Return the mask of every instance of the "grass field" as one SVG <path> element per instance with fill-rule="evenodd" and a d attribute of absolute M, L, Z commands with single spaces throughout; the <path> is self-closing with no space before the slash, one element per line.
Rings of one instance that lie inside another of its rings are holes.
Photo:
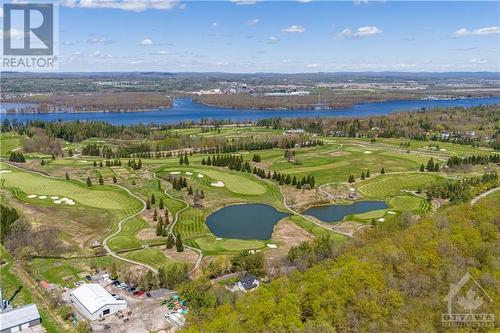
<path fill-rule="evenodd" d="M 159 249 L 153 248 L 150 248 L 141 250 L 133 251 L 122 255 L 129 259 L 147 264 L 156 268 L 161 267 L 173 262 L 173 261 L 167 258 Z"/>
<path fill-rule="evenodd" d="M 413 195 L 401 195 L 403 196 L 398 196 L 390 198 L 388 202 L 392 209 L 402 211 L 424 212 L 428 210 L 430 206 L 426 199 Z"/>
<path fill-rule="evenodd" d="M 258 240 L 225 239 L 218 239 L 212 235 L 206 235 L 208 236 L 198 237 L 194 239 L 186 240 L 185 241 L 186 244 L 193 247 L 202 249 L 205 255 L 212 255 L 223 254 L 236 253 L 244 250 L 257 249 L 261 249 L 265 247 L 266 242 Z"/>
<path fill-rule="evenodd" d="M 11 151 L 18 149 L 22 147 L 22 136 L 19 135 L 11 132 L 6 132 L 8 133 L 0 133 L 0 156 L 4 157 L 9 156 Z"/>
<path fill-rule="evenodd" d="M 21 200 L 36 204 L 55 205 L 50 198 L 44 199 L 35 198 L 31 199 L 27 198 L 28 195 L 34 194 L 39 195 L 67 197 L 75 201 L 77 205 L 85 205 L 90 207 L 113 210 L 121 210 L 131 212 L 139 210 L 142 206 L 140 202 L 118 187 L 106 185 L 94 185 L 90 187 L 76 180 L 67 181 L 62 179 L 57 179 L 45 177 L 34 173 L 23 171 L 0 163 L 0 169 L 12 172 L 0 174 L 3 182 L 2 187 L 14 189 L 20 189 L 15 193 Z"/>
<path fill-rule="evenodd" d="M 418 190 L 416 189 L 421 188 L 430 183 L 434 183 L 440 179 L 438 175 L 427 173 L 409 173 L 407 174 L 384 175 L 375 178 L 359 182 L 354 185 L 363 196 L 367 198 L 377 198 L 381 199 L 399 194 L 401 190 L 405 189 L 408 190 Z"/>

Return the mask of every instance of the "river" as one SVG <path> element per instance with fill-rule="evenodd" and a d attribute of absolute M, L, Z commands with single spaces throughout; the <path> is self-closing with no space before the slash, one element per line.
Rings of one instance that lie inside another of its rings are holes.
<path fill-rule="evenodd" d="M 152 123 L 159 124 L 173 124 L 190 121 L 198 122 L 203 119 L 211 119 L 237 121 L 243 122 L 275 117 L 289 118 L 306 117 L 356 117 L 384 115 L 394 112 L 416 110 L 423 108 L 444 107 L 470 107 L 480 105 L 500 104 L 500 97 L 491 97 L 489 98 L 478 98 L 447 100 L 416 100 L 394 101 L 355 104 L 352 107 L 326 110 L 271 110 L 233 109 L 209 106 L 196 103 L 188 98 L 179 98 L 174 100 L 173 107 L 169 109 L 160 109 L 147 111 L 127 112 L 67 112 L 37 113 L 0 113 L 2 119 L 23 121 L 32 120 L 57 121 L 57 120 L 72 121 L 79 120 L 104 121 L 117 125 L 128 125 L 141 123 L 146 124 Z M 16 104 L 5 103 L 0 106 L 0 111 L 16 107 Z"/>

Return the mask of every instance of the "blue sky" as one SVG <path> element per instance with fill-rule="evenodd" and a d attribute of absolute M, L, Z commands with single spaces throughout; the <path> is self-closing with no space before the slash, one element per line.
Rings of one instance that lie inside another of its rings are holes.
<path fill-rule="evenodd" d="M 500 2 L 477 2 L 339 1 L 234 1 L 188 2 L 155 0 L 100 0 L 60 0 L 59 15 L 60 71 L 189 71 L 260 72 L 380 71 L 500 71 Z"/>

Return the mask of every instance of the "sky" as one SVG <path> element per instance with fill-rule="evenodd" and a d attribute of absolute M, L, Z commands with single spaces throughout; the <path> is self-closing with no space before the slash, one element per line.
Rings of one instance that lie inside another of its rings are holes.
<path fill-rule="evenodd" d="M 457 2 L 417 1 L 262 1 L 242 0 L 220 1 L 106 0 L 60 0 L 59 5 L 59 70 L 75 72 L 84 71 L 150 71 L 181 72 L 188 71 L 205 72 L 209 71 L 246 73 L 259 72 L 279 72 L 286 73 L 309 72 L 372 71 L 500 71 L 500 2 L 492 1 Z"/>

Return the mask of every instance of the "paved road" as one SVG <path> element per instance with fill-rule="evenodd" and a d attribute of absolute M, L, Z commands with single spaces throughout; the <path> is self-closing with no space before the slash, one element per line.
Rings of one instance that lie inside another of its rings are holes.
<path fill-rule="evenodd" d="M 139 215 L 145 210 L 146 204 L 141 198 L 134 194 L 128 189 L 120 185 L 114 184 L 108 184 L 110 185 L 118 187 L 126 191 L 128 194 L 137 199 L 143 204 L 143 208 L 138 212 L 129 216 L 124 218 L 118 222 L 118 229 L 113 233 L 104 239 L 102 244 L 107 253 L 117 259 L 152 270 L 153 272 L 158 273 L 156 269 L 149 265 L 128 259 L 120 256 L 111 250 L 107 244 L 108 240 L 122 231 L 123 223 L 130 219 Z M 34 173 L 47 178 L 56 179 L 61 180 L 61 178 L 49 176 L 41 172 L 32 170 L 22 167 L 3 161 L 5 163 L 12 167 L 28 172 Z M 86 183 L 81 180 L 76 179 L 84 184 Z"/>
<path fill-rule="evenodd" d="M 500 190 L 500 187 L 495 187 L 497 188 L 490 189 L 490 190 L 479 195 L 474 198 L 470 201 L 470 204 L 473 205 L 478 201 L 483 198 L 499 190 Z"/>
<path fill-rule="evenodd" d="M 179 219 L 180 213 L 189 208 L 189 203 L 184 200 L 174 197 L 167 192 L 170 188 L 170 183 L 165 181 L 162 179 L 157 177 L 155 172 L 152 172 L 153 178 L 157 179 L 158 181 L 163 182 L 167 184 L 167 188 L 164 190 L 164 194 L 173 200 L 183 203 L 184 207 L 175 213 L 173 221 L 169 226 L 168 233 L 172 234 L 175 240 L 176 235 L 173 232 L 175 226 Z M 193 274 L 199 267 L 202 261 L 203 257 L 203 252 L 199 249 L 184 245 L 184 247 L 192 250 L 198 253 L 198 258 L 193 268 L 190 272 L 190 276 L 193 276 Z"/>

